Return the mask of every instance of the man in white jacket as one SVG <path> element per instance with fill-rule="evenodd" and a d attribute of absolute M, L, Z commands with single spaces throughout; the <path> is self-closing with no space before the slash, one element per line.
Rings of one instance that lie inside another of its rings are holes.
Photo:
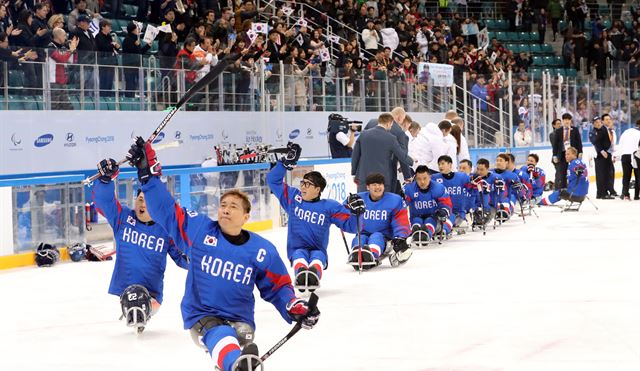
<path fill-rule="evenodd" d="M 640 120 L 637 120 L 635 126 L 624 131 L 620 137 L 618 145 L 616 147 L 616 156 L 620 156 L 623 172 L 623 187 L 621 195 L 621 198 L 625 200 L 630 200 L 630 183 L 632 172 L 635 179 L 635 191 L 634 200 L 640 200 L 640 158 L 637 156 L 640 156 Z"/>
<path fill-rule="evenodd" d="M 437 169 L 438 165 L 437 161 L 440 156 L 447 154 L 447 147 L 442 132 L 436 124 L 430 121 L 419 133 L 418 136 L 414 141 L 413 150 L 417 157 L 414 160 L 414 169 L 421 165 L 426 165 L 430 169 Z"/>
<path fill-rule="evenodd" d="M 451 121 L 447 120 L 443 120 L 438 124 L 438 128 L 439 128 L 442 134 L 445 145 L 445 151 L 444 155 L 449 156 L 452 160 L 452 171 L 457 171 L 457 146 L 458 144 L 455 138 L 450 134 L 452 126 Z M 435 159 L 437 160 L 440 156 Z"/>
<path fill-rule="evenodd" d="M 526 128 L 524 121 L 520 121 L 517 129 L 514 135 L 515 147 L 527 147 L 533 145 L 533 141 L 532 134 L 530 129 Z"/>

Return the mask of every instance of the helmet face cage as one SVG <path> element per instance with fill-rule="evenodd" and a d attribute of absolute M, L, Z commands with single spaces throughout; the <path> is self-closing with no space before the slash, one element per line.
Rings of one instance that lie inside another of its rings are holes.
<path fill-rule="evenodd" d="M 60 258 L 60 253 L 54 246 L 53 248 L 41 249 L 40 248 L 36 251 L 35 260 L 37 266 L 42 267 L 49 267 L 54 265 Z"/>
<path fill-rule="evenodd" d="M 120 298 L 123 316 L 127 322 L 127 326 L 136 327 L 145 326 L 151 313 L 151 296 L 146 288 L 141 285 L 136 284 L 130 286 L 125 289 Z"/>
<path fill-rule="evenodd" d="M 87 248 L 87 244 L 83 243 L 76 243 L 69 247 L 68 248 L 68 253 L 71 260 L 75 262 L 78 262 L 84 259 L 85 253 Z"/>

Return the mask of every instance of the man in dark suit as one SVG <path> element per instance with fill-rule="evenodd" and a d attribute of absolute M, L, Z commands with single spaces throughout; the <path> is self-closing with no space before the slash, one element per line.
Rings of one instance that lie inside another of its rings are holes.
<path fill-rule="evenodd" d="M 89 29 L 89 26 L 91 21 L 88 16 L 83 14 L 78 17 L 77 29 L 73 35 L 78 38 L 79 42 L 77 47 L 78 55 L 77 63 L 85 66 L 82 69 L 84 77 L 84 90 L 91 90 L 94 88 L 93 69 L 92 65 L 96 64 L 96 53 L 95 55 L 96 48 L 94 36 Z M 75 67 L 72 71 L 76 74 L 80 74 L 80 69 Z"/>
<path fill-rule="evenodd" d="M 396 107 L 390 112 L 394 122 L 392 126 L 390 132 L 397 140 L 405 155 L 408 154 L 408 147 L 409 137 L 404 133 L 408 130 L 411 120 L 407 120 L 407 116 L 405 110 L 401 107 Z M 402 186 L 398 180 L 397 173 L 398 165 L 400 166 L 404 179 L 411 179 L 413 175 L 412 164 L 408 165 L 403 164 L 394 156 L 392 165 L 395 170 L 393 173 L 389 183 L 392 187 L 386 189 L 390 189 L 392 193 L 401 194 L 402 190 Z M 372 118 L 364 129 L 366 130 L 374 128 L 378 126 L 378 120 Z"/>
<path fill-rule="evenodd" d="M 615 169 L 614 165 L 615 161 L 614 154 L 617 140 L 615 131 L 614 122 L 612 118 L 609 114 L 603 114 L 602 117 L 603 126 L 606 134 L 609 140 L 609 146 L 604 148 L 608 154 L 606 158 L 608 168 L 606 174 L 606 187 L 608 194 L 612 199 L 618 196 L 618 195 L 614 188 L 615 176 Z"/>
<path fill-rule="evenodd" d="M 578 154 L 578 158 L 582 159 L 583 147 L 579 129 L 572 126 L 572 116 L 569 112 L 562 115 L 562 127 L 555 130 L 552 144 L 553 154 L 553 162 L 556 166 L 556 178 L 555 189 L 557 190 L 562 189 L 567 187 L 567 170 L 568 164 L 565 159 L 565 152 L 566 148 L 571 147 L 576 148 Z"/>
<path fill-rule="evenodd" d="M 607 130 L 603 125 L 601 117 L 597 116 L 593 118 L 593 128 L 590 133 L 589 136 L 590 141 L 593 145 L 597 155 L 595 159 L 595 171 L 597 191 L 596 198 L 601 199 L 612 199 L 614 198 L 608 195 L 608 176 L 610 155 L 607 151 L 611 145 Z"/>
<path fill-rule="evenodd" d="M 354 181 L 358 186 L 358 192 L 366 191 L 366 186 L 365 181 L 367 176 L 372 173 L 379 173 L 383 174 L 385 181 L 385 187 L 395 190 L 397 179 L 393 184 L 391 179 L 396 179 L 397 167 L 396 163 L 393 159 L 394 155 L 401 164 L 409 166 L 413 165 L 413 160 L 408 156 L 407 151 L 402 149 L 395 136 L 389 133 L 395 121 L 391 115 L 392 114 L 384 113 L 378 117 L 378 126 L 368 130 L 363 131 L 356 142 L 353 150 L 351 174 L 354 176 Z"/>

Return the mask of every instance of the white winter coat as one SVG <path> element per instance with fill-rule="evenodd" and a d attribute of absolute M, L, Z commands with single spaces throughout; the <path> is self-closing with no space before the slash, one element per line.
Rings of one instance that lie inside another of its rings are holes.
<path fill-rule="evenodd" d="M 471 160 L 468 143 L 464 135 L 461 135 L 460 152 L 457 156 L 458 160 L 458 164 L 459 162 L 465 159 L 467 160 Z"/>
<path fill-rule="evenodd" d="M 442 155 L 447 154 L 447 146 L 444 141 L 441 131 L 435 123 L 429 123 L 424 127 L 423 127 L 416 138 L 410 142 L 410 157 L 414 159 L 414 169 L 421 165 L 426 165 L 431 169 L 437 171 L 438 167 L 437 159 Z M 414 156 L 411 155 L 412 152 Z"/>
<path fill-rule="evenodd" d="M 457 171 L 458 160 L 457 157 L 457 142 L 455 138 L 450 134 L 446 135 L 448 136 L 443 137 L 445 145 L 446 150 L 445 154 L 452 158 L 452 171 Z M 436 160 L 437 162 L 437 157 Z"/>

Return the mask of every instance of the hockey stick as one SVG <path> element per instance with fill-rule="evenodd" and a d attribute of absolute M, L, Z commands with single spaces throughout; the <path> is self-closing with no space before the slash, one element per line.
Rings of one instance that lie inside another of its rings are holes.
<path fill-rule="evenodd" d="M 346 238 L 343 230 L 341 228 L 340 230 L 345 247 L 348 254 L 349 256 L 350 252 Z"/>
<path fill-rule="evenodd" d="M 288 334 L 286 334 L 283 338 L 264 354 L 260 357 L 260 361 L 263 362 L 267 359 L 296 334 L 302 327 L 301 321 L 298 321 Z M 309 312 L 316 308 L 319 297 L 315 293 L 311 293 L 310 297 L 308 302 Z"/>
<path fill-rule="evenodd" d="M 192 86 L 183 96 L 173 108 L 169 111 L 165 117 L 147 140 L 147 143 L 152 143 L 173 117 L 187 101 L 188 101 L 199 91 L 217 79 L 220 74 L 225 70 L 227 66 L 239 58 L 239 54 L 235 53 L 227 56 L 218 63 L 218 64 L 211 68 L 210 72 Z M 99 172 L 81 182 L 86 185 L 91 183 L 100 177 Z M 121 165 L 127 161 L 126 157 L 116 164 Z"/>
<path fill-rule="evenodd" d="M 481 208 L 482 226 L 483 235 L 486 235 L 486 223 L 485 218 L 484 199 L 484 195 L 482 189 L 482 185 L 479 183 L 477 187 L 480 195 L 481 203 L 480 210 Z"/>
<path fill-rule="evenodd" d="M 358 214 L 357 217 L 356 222 L 357 226 L 357 230 L 358 246 L 359 250 L 358 251 L 358 270 L 359 274 L 361 274 L 363 269 L 362 250 L 361 234 L 360 229 L 360 218 Z"/>

